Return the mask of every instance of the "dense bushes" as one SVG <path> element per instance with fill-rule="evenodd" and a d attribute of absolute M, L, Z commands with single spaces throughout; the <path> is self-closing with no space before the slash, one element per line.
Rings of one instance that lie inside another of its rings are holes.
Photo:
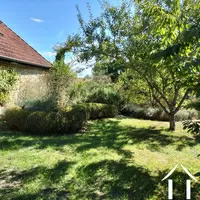
<path fill-rule="evenodd" d="M 87 118 L 90 119 L 97 119 L 104 118 L 115 117 L 118 113 L 117 107 L 113 105 L 104 104 L 96 103 L 85 103 L 83 104 L 78 104 L 73 107 L 75 109 L 83 109 L 85 110 L 87 114 Z"/>
<path fill-rule="evenodd" d="M 121 113 L 124 115 L 136 118 L 146 119 L 157 120 L 167 120 L 167 116 L 165 115 L 164 114 L 161 109 L 157 108 L 147 107 L 141 107 L 133 104 L 129 104 L 127 105 L 126 105 L 122 108 Z"/>
<path fill-rule="evenodd" d="M 98 80 L 90 80 L 83 82 L 79 82 L 75 84 L 74 85 L 71 89 L 70 92 L 70 101 L 72 104 L 83 103 L 98 103 L 115 105 L 119 107 L 121 107 L 124 103 L 125 100 L 123 94 L 122 94 L 120 89 L 119 86 L 112 83 L 110 83 Z"/>
<path fill-rule="evenodd" d="M 146 107 L 142 107 L 132 104 L 128 105 L 127 105 L 122 108 L 121 113 L 124 115 L 133 117 L 137 118 L 153 120 L 164 121 L 168 121 L 169 119 L 166 113 L 159 108 Z M 181 109 L 183 110 L 179 110 L 177 114 L 175 115 L 175 119 L 176 121 L 180 121 L 192 119 L 198 119 L 198 111 L 197 111 L 194 109 L 185 110 L 187 109 Z"/>
<path fill-rule="evenodd" d="M 184 121 L 183 124 L 183 128 L 186 129 L 187 129 L 187 131 L 195 135 L 195 136 L 199 136 L 200 132 L 200 121 L 196 121 L 188 120 L 186 121 Z"/>
<path fill-rule="evenodd" d="M 87 119 L 87 116 L 85 110 L 80 108 L 75 108 L 67 112 L 62 111 L 58 112 L 53 112 L 33 111 L 23 110 L 18 108 L 14 108 L 6 111 L 4 116 L 4 120 L 6 121 L 10 128 L 22 131 L 31 132 L 41 134 L 49 134 L 53 133 L 58 134 L 65 134 L 79 130 L 85 123 Z"/>
<path fill-rule="evenodd" d="M 117 88 L 112 85 L 106 85 L 108 86 L 103 86 L 95 88 L 94 88 L 88 96 L 86 100 L 86 102 L 95 103 L 109 104 L 114 105 L 120 106 L 122 105 L 124 100 L 121 95 Z"/>
<path fill-rule="evenodd" d="M 37 100 L 30 101 L 26 102 L 26 106 L 23 107 L 27 110 L 36 111 L 56 111 L 58 110 L 57 105 L 56 105 L 54 100 L 51 99 L 53 98 L 48 97 L 50 98 L 45 98 Z"/>
<path fill-rule="evenodd" d="M 176 121 L 190 120 L 194 119 L 198 119 L 199 115 L 199 112 L 197 110 L 193 109 L 181 109 L 183 110 L 179 110 L 175 116 Z"/>
<path fill-rule="evenodd" d="M 108 117 L 113 117 L 117 115 L 117 109 L 114 105 L 99 104 L 95 104 L 89 103 L 87 104 L 78 104 L 70 108 L 71 107 L 55 112 L 34 111 L 28 110 L 24 110 L 20 108 L 16 107 L 17 108 L 8 109 L 5 113 L 3 118 L 7 123 L 9 127 L 16 130 L 36 133 L 46 135 L 54 133 L 55 134 L 65 134 L 77 131 L 82 128 L 88 119 L 96 119 Z"/>

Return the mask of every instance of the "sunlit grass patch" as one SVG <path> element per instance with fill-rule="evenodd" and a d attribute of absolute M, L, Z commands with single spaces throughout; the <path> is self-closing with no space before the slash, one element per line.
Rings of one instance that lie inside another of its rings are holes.
<path fill-rule="evenodd" d="M 200 146 L 199 142 L 186 132 L 182 130 L 181 122 L 177 124 L 177 131 L 173 132 L 167 131 L 168 123 L 144 120 L 130 119 L 111 119 L 95 121 L 89 123 L 86 130 L 75 135 L 52 137 L 46 137 L 32 136 L 25 134 L 10 132 L 0 132 L 0 199 L 134 199 L 138 200 L 147 199 L 167 199 L 167 182 L 161 182 L 161 179 L 177 164 L 182 164 L 193 174 L 197 174 L 200 170 Z M 177 199 L 184 199 L 184 194 L 181 189 L 181 177 L 185 177 L 184 173 L 179 167 L 174 177 L 178 184 L 178 189 L 175 194 Z M 199 195 L 199 184 L 193 183 L 192 195 L 197 197 Z"/>

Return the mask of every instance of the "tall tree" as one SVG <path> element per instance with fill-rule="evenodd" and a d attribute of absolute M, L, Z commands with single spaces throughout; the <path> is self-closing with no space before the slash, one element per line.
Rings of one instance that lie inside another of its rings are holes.
<path fill-rule="evenodd" d="M 120 63 L 119 73 L 126 69 L 130 69 L 130 73 L 135 73 L 148 87 L 151 92 L 154 99 L 163 109 L 169 117 L 170 121 L 170 130 L 175 130 L 175 115 L 181 107 L 186 98 L 199 83 L 199 65 L 194 65 L 194 61 L 199 55 L 199 43 L 194 43 L 196 49 L 192 49 L 192 44 L 188 44 L 177 53 L 169 56 L 154 56 L 177 44 L 185 44 L 183 34 L 194 27 L 198 22 L 199 16 L 197 11 L 199 7 L 198 1 L 193 0 L 137 0 L 135 3 L 135 13 L 133 13 L 133 3 L 124 0 L 119 8 L 111 5 L 107 2 L 102 3 L 102 15 L 96 18 L 91 17 L 89 23 L 84 21 L 78 7 L 78 18 L 82 32 L 80 35 L 70 36 L 64 46 L 58 50 L 57 58 L 67 52 L 71 51 L 77 55 L 80 61 L 86 61 L 95 58 L 96 62 L 106 62 L 110 66 Z"/>
<path fill-rule="evenodd" d="M 168 110 L 164 109 L 162 102 L 157 101 L 160 105 L 170 117 L 170 130 L 176 129 L 175 128 L 174 116 L 181 106 L 183 102 L 187 97 L 199 84 L 199 80 L 200 64 L 198 63 L 199 51 L 199 41 L 198 43 L 199 33 L 194 34 L 194 28 L 196 31 L 199 27 L 199 11 L 200 5 L 198 1 L 187 0 L 183 1 L 179 0 L 158 0 L 160 1 L 152 0 L 149 1 L 146 0 L 142 1 L 138 1 L 138 13 L 144 20 L 147 19 L 151 22 L 146 27 L 148 35 L 153 41 L 156 41 L 156 46 L 149 52 L 152 54 L 151 59 L 153 61 L 152 66 L 155 66 L 157 73 L 162 69 L 164 73 L 162 78 L 162 85 L 168 76 L 168 81 L 169 87 L 165 84 L 166 89 L 171 87 L 170 98 L 163 97 L 166 96 L 162 91 L 158 90 L 158 85 L 154 83 L 148 86 L 155 88 L 159 94 L 161 98 L 168 106 Z M 178 100 L 181 93 L 182 97 Z"/>

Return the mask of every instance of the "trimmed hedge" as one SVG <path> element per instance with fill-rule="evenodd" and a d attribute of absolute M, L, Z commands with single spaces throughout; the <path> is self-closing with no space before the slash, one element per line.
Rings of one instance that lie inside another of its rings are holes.
<path fill-rule="evenodd" d="M 71 108 L 67 108 L 63 110 L 56 112 L 34 111 L 28 110 L 24 110 L 18 107 L 6 110 L 3 118 L 11 129 L 22 131 L 35 133 L 44 135 L 55 134 L 65 134 L 75 132 L 81 129 L 84 125 L 88 119 L 97 119 L 109 117 L 114 117 L 118 114 L 116 106 L 104 104 L 89 103 L 84 104 L 77 104 Z"/>
<path fill-rule="evenodd" d="M 85 110 L 80 108 L 75 108 L 67 112 L 62 111 L 58 112 L 53 112 L 33 111 L 23 110 L 18 108 L 14 108 L 6 111 L 4 115 L 4 119 L 7 123 L 10 128 L 21 131 L 30 132 L 46 135 L 54 133 L 55 134 L 65 134 L 77 131 L 82 128 L 82 126 L 86 123 L 87 119 L 87 114 Z"/>
<path fill-rule="evenodd" d="M 142 107 L 132 104 L 126 104 L 121 110 L 121 114 L 135 118 L 143 119 L 154 120 L 158 120 L 167 121 L 168 119 L 168 118 L 164 112 L 159 108 L 147 107 Z"/>
<path fill-rule="evenodd" d="M 168 121 L 169 119 L 169 118 L 165 112 L 159 108 L 147 107 L 141 107 L 133 104 L 129 104 L 129 105 L 124 106 L 122 110 L 121 111 L 122 114 L 128 116 L 136 118 L 152 120 L 164 121 Z M 176 113 L 175 118 L 176 121 L 181 121 L 185 120 L 198 119 L 198 111 L 194 109 L 190 109 L 186 110 L 187 109 L 181 109 Z"/>
<path fill-rule="evenodd" d="M 92 119 L 92 120 L 96 119 L 105 118 L 109 118 L 117 116 L 118 112 L 118 110 L 116 106 L 107 104 L 93 103 L 86 103 L 82 104 L 78 104 L 74 106 L 73 105 L 73 109 L 84 109 L 86 111 L 87 115 L 87 119 Z"/>

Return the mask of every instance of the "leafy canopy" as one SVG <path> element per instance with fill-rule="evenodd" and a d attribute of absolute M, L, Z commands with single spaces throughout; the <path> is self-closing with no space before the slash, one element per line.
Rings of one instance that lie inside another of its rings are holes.
<path fill-rule="evenodd" d="M 89 22 L 85 22 L 78 7 L 78 18 L 82 32 L 73 36 L 69 36 L 64 46 L 58 49 L 57 58 L 64 56 L 64 52 L 73 52 L 78 57 L 79 61 L 88 61 L 95 58 L 95 61 L 103 66 L 108 66 L 112 68 L 112 73 L 117 71 L 118 75 L 124 72 L 128 69 L 131 75 L 137 74 L 135 81 L 140 80 L 144 82 L 154 99 L 170 117 L 170 128 L 175 129 L 174 118 L 175 115 L 181 107 L 184 101 L 188 96 L 199 84 L 199 40 L 199 32 L 195 33 L 195 30 L 199 30 L 199 2 L 194 0 L 134 0 L 134 13 L 132 1 L 123 1 L 120 7 L 111 6 L 108 2 L 103 1 L 102 6 L 102 13 L 99 17 L 93 18 L 91 13 Z"/>

